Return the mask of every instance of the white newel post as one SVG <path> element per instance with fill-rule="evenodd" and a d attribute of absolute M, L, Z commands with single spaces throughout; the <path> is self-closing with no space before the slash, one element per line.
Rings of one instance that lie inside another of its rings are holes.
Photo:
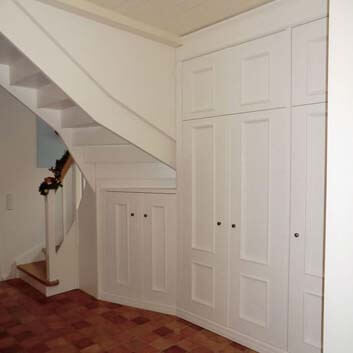
<path fill-rule="evenodd" d="M 54 264 L 56 252 L 56 220 L 55 218 L 56 212 L 55 190 L 50 190 L 48 195 L 45 198 L 45 211 L 46 233 L 46 258 L 47 274 L 47 278 L 50 282 L 56 280 L 54 270 Z"/>

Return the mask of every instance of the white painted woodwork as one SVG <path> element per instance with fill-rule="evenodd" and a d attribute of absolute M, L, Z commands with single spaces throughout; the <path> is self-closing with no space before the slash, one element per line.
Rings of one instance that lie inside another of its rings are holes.
<path fill-rule="evenodd" d="M 102 242 L 102 296 L 119 303 L 132 305 L 146 308 L 151 307 L 158 311 L 169 312 L 175 312 L 176 290 L 176 198 L 175 194 L 148 192 L 142 189 L 141 192 L 113 192 L 105 192 L 106 201 L 105 230 Z"/>
<path fill-rule="evenodd" d="M 328 40 L 328 22 L 326 18 L 303 25 L 293 29 L 293 105 L 299 105 L 326 102 L 327 98 L 327 70 Z"/>
<path fill-rule="evenodd" d="M 37 67 L 30 62 L 26 57 L 23 56 L 18 60 L 10 65 L 10 84 L 13 85 L 32 88 L 39 88 L 48 85 L 50 81 Z"/>
<path fill-rule="evenodd" d="M 142 211 L 143 215 L 141 231 L 143 242 L 143 301 L 160 305 L 175 306 L 176 302 L 176 262 L 177 258 L 176 247 L 176 234 L 177 230 L 176 217 L 176 195 L 170 194 L 145 194 L 143 197 L 143 206 Z"/>
<path fill-rule="evenodd" d="M 98 124 L 87 114 L 80 108 L 77 106 L 73 106 L 75 107 L 68 108 L 61 111 L 61 124 L 62 128 L 67 128 L 88 127 L 97 126 Z"/>
<path fill-rule="evenodd" d="M 141 299 L 142 281 L 141 271 L 143 264 L 141 256 L 142 249 L 139 218 L 141 217 L 141 207 L 138 194 L 118 193 L 107 193 L 106 198 L 106 233 L 103 240 L 103 251 L 102 264 L 103 270 L 102 287 L 105 292 L 114 293 L 120 296 L 131 299 Z"/>
<path fill-rule="evenodd" d="M 71 132 L 61 128 L 61 110 L 75 106 L 74 102 L 100 125 L 120 136 L 167 165 L 175 167 L 175 86 L 175 52 L 173 48 L 122 31 L 43 4 L 35 0 L 17 1 L 5 0 L 0 2 L 0 31 L 37 67 L 51 80 L 52 84 L 41 87 L 38 93 L 38 105 L 35 100 L 36 91 L 16 86 L 9 86 L 5 68 L 1 68 L 3 75 L 1 84 L 43 119 L 60 134 L 71 149 Z M 94 166 L 79 163 L 82 170 L 93 189 L 95 188 L 95 175 Z M 11 18 L 16 18 L 20 26 L 15 25 Z M 130 59 L 144 57 L 143 62 Z M 145 90 L 153 84 L 153 89 Z M 96 51 L 99 42 L 100 51 Z M 126 50 L 121 52 L 122 45 Z M 65 94 L 57 88 L 61 87 Z M 75 159 L 81 158 L 76 154 Z"/>
<path fill-rule="evenodd" d="M 289 242 L 290 166 L 290 124 L 289 109 L 245 114 L 230 118 L 227 124 L 230 156 L 229 160 L 230 184 L 230 223 L 226 225 L 230 235 L 229 257 L 230 275 L 230 327 L 236 331 L 281 349 L 286 349 L 287 343 L 288 274 Z"/>
<path fill-rule="evenodd" d="M 37 96 L 37 100 L 38 108 L 44 108 L 60 110 L 69 108 L 75 105 L 73 101 L 59 88 L 54 84 L 50 83 L 49 85 L 42 87 L 38 90 Z"/>
<path fill-rule="evenodd" d="M 112 145 L 90 146 L 84 146 L 84 160 L 88 163 L 95 163 L 97 164 L 108 163 L 156 163 L 155 159 L 146 153 L 140 150 L 136 147 L 130 144 L 131 145 Z"/>
<path fill-rule="evenodd" d="M 18 60 L 21 56 L 20 52 L 0 33 L 0 64 L 9 65 Z"/>
<path fill-rule="evenodd" d="M 227 321 L 227 285 L 228 263 L 227 217 L 226 206 L 226 140 L 225 123 L 224 119 L 215 118 L 185 122 L 183 126 L 183 152 L 181 185 L 182 191 L 182 206 L 183 210 L 180 216 L 180 225 L 183 238 L 183 247 L 181 256 L 183 276 L 181 285 L 183 289 L 183 304 L 186 310 L 206 319 L 219 324 L 226 325 Z"/>
<path fill-rule="evenodd" d="M 325 104 L 304 106 L 293 109 L 292 132 L 292 184 L 291 207 L 291 234 L 290 239 L 291 243 L 289 321 L 289 352 L 294 353 L 320 353 L 322 348 L 323 288 L 324 248 L 325 180 L 326 156 L 326 109 Z M 298 239 L 293 235 L 299 233 Z"/>
<path fill-rule="evenodd" d="M 72 142 L 73 140 L 73 146 L 77 146 L 108 145 L 125 145 L 129 144 L 127 141 L 108 130 L 102 127 L 99 126 L 95 127 L 85 127 L 77 128 L 73 129 Z"/>
<path fill-rule="evenodd" d="M 189 119 L 200 118 L 284 107 L 289 105 L 290 67 L 290 31 L 284 31 L 279 33 L 231 48 L 220 51 L 188 61 L 183 64 L 183 119 Z"/>
<path fill-rule="evenodd" d="M 99 6 L 118 14 L 122 14 L 131 18 L 178 35 L 184 35 L 223 20 L 239 14 L 245 12 L 272 1 L 273 0 L 240 0 L 236 1 L 228 0 L 209 1 L 205 0 L 171 0 L 167 1 L 161 0 L 151 0 L 147 1 L 143 0 L 127 1 L 105 0 L 88 0 L 88 2 Z"/>

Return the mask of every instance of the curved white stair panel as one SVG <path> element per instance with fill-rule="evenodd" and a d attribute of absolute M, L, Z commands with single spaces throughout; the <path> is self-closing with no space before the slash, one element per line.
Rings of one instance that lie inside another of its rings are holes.
<path fill-rule="evenodd" d="M 71 101 L 83 109 L 95 121 L 100 125 L 117 134 L 163 163 L 175 169 L 176 149 L 175 140 L 143 117 L 115 98 L 103 87 L 91 77 L 90 73 L 85 70 L 70 55 L 26 10 L 26 4 L 36 4 L 34 0 L 21 1 L 17 0 L 1 0 L 0 5 L 0 31 L 53 82 L 61 89 L 69 100 L 63 96 L 59 102 L 51 101 L 47 91 L 42 87 L 38 94 L 39 107 L 45 107 L 55 109 L 63 109 L 74 105 Z"/>
<path fill-rule="evenodd" d="M 87 114 L 80 108 L 76 106 L 61 111 L 61 123 L 62 128 L 70 128 L 87 127 L 98 126 L 98 124 Z"/>

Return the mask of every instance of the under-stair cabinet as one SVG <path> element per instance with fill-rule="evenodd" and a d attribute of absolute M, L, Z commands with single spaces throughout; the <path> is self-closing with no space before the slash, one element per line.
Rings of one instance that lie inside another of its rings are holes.
<path fill-rule="evenodd" d="M 180 253 L 178 257 L 180 273 L 178 311 L 180 316 L 225 335 L 260 352 L 321 353 L 324 211 L 326 102 L 326 76 L 327 20 L 324 18 L 229 48 L 187 60 L 182 63 L 182 101 L 178 180 Z"/>
<path fill-rule="evenodd" d="M 105 229 L 102 241 L 102 298 L 118 303 L 135 306 L 167 313 L 175 313 L 176 299 L 176 196 L 174 190 L 140 191 L 136 190 L 124 191 L 106 191 L 105 203 L 106 211 Z"/>

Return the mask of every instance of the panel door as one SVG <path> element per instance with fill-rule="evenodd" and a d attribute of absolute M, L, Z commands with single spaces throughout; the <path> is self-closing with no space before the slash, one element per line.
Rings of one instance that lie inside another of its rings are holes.
<path fill-rule="evenodd" d="M 230 274 L 231 282 L 230 305 L 230 327 L 236 331 L 282 349 L 287 347 L 288 278 L 289 244 L 290 144 L 290 119 L 288 109 L 245 114 L 229 121 L 230 171 L 231 178 L 230 203 Z"/>
<path fill-rule="evenodd" d="M 234 111 L 234 106 L 235 76 L 236 68 L 234 64 L 234 60 L 231 50 L 227 49 L 188 61 L 183 64 L 183 119 L 185 120 L 197 118 L 201 118 L 224 115 Z"/>
<path fill-rule="evenodd" d="M 293 105 L 300 105 L 324 102 L 327 100 L 327 63 L 328 53 L 327 49 L 328 39 L 328 22 L 326 18 L 297 27 L 293 31 Z"/>
<path fill-rule="evenodd" d="M 136 299 L 141 296 L 141 252 L 141 240 L 139 234 L 140 203 L 138 194 L 134 194 L 113 192 L 108 192 L 106 203 L 107 210 L 106 215 L 106 228 L 102 243 L 103 249 L 102 263 L 103 262 L 102 284 L 104 292 L 121 297 L 126 297 L 129 299 Z"/>
<path fill-rule="evenodd" d="M 234 106 L 233 113 L 249 112 L 277 108 L 288 107 L 290 100 L 290 77 L 291 73 L 290 62 L 290 31 L 284 31 L 279 33 L 246 43 L 232 49 L 233 63 L 236 69 L 234 80 L 235 86 L 233 97 Z"/>
<path fill-rule="evenodd" d="M 291 239 L 290 289 L 289 353 L 320 353 L 322 345 L 322 319 L 323 295 L 324 238 L 325 186 L 326 142 L 326 120 L 325 105 L 321 104 L 296 108 L 293 113 L 292 132 L 293 136 L 292 159 L 292 194 Z"/>
<path fill-rule="evenodd" d="M 182 278 L 180 294 L 182 298 L 180 304 L 185 311 L 220 324 L 226 324 L 227 302 L 227 279 L 228 267 L 227 263 L 228 243 L 226 227 L 227 219 L 225 210 L 226 204 L 226 188 L 227 181 L 226 162 L 225 122 L 222 118 L 195 120 L 183 124 L 183 168 L 180 183 L 182 202 L 181 218 L 180 222 L 183 245 L 183 250 L 181 254 L 182 262 L 181 270 Z"/>
<path fill-rule="evenodd" d="M 143 197 L 143 219 L 142 228 L 144 247 L 143 255 L 144 259 L 144 288 L 143 293 L 144 297 L 144 301 L 164 306 L 175 306 L 176 302 L 176 231 L 177 227 L 176 222 L 176 194 L 145 194 Z"/>

